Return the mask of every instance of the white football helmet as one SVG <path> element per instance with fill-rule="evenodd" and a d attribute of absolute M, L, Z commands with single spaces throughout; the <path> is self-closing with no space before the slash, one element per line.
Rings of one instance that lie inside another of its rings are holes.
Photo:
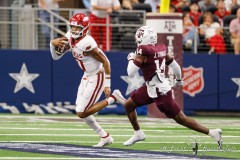
<path fill-rule="evenodd" d="M 136 42 L 138 46 L 143 45 L 150 45 L 148 44 L 155 45 L 157 42 L 157 33 L 152 27 L 148 26 L 144 26 L 140 27 L 136 32 L 135 37 Z"/>

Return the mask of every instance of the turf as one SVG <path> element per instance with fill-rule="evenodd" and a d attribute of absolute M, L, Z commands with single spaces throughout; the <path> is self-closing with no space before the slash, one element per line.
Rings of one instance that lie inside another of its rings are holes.
<path fill-rule="evenodd" d="M 96 118 L 99 123 L 105 130 L 111 134 L 114 139 L 114 144 L 107 146 L 107 148 L 132 149 L 137 150 L 151 151 L 186 154 L 192 155 L 192 144 L 197 142 L 199 145 L 198 157 L 205 156 L 212 156 L 230 158 L 240 158 L 240 118 L 228 117 L 192 117 L 200 123 L 210 128 L 221 128 L 223 131 L 223 139 L 224 145 L 222 150 L 218 150 L 216 142 L 208 136 L 190 130 L 177 124 L 172 119 L 153 119 L 145 117 L 139 117 L 139 121 L 142 128 L 147 136 L 146 140 L 127 147 L 122 145 L 122 143 L 132 136 L 133 132 L 132 128 L 126 116 L 110 115 L 95 115 Z M 7 142 L 48 143 L 75 144 L 85 146 L 91 146 L 95 144 L 99 141 L 99 137 L 81 120 L 74 115 L 34 115 L 28 114 L 24 115 L 0 114 L 0 143 Z M 4 150 L 0 150 L 0 159 L 10 159 L 14 157 L 23 157 L 48 158 L 65 158 L 70 156 L 51 154 L 46 154 L 23 152 Z"/>

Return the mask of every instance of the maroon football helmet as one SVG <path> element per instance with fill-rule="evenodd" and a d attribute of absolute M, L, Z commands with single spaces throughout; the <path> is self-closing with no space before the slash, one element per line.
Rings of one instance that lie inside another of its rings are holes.
<path fill-rule="evenodd" d="M 70 18 L 70 31 L 72 38 L 76 39 L 77 38 L 86 36 L 86 35 L 88 32 L 90 23 L 90 19 L 85 15 L 87 14 L 82 13 L 78 13 L 74 15 Z M 78 29 L 76 29 L 72 26 L 76 26 L 80 28 Z"/>

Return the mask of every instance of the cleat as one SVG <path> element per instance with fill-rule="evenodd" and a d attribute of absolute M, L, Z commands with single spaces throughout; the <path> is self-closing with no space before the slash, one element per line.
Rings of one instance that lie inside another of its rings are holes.
<path fill-rule="evenodd" d="M 134 134 L 130 139 L 123 143 L 123 145 L 128 146 L 133 145 L 135 143 L 139 141 L 141 141 L 145 140 L 145 135 L 143 131 L 141 130 L 140 130 L 136 132 L 135 130 Z"/>
<path fill-rule="evenodd" d="M 218 145 L 218 149 L 222 149 L 222 130 L 220 129 L 211 129 L 213 130 L 209 130 L 209 134 L 216 142 L 217 140 Z"/>
<path fill-rule="evenodd" d="M 123 105 L 125 103 L 126 99 L 124 98 L 119 90 L 114 90 L 112 94 L 112 97 L 114 97 L 116 103 L 119 103 Z"/>
<path fill-rule="evenodd" d="M 97 144 L 92 147 L 103 147 L 107 145 L 112 144 L 114 140 L 113 139 L 110 135 L 105 138 L 101 138 L 98 144 Z"/>

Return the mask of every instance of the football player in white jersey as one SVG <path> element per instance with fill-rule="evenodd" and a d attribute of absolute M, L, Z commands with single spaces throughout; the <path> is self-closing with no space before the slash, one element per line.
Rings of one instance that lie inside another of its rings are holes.
<path fill-rule="evenodd" d="M 51 40 L 50 45 L 50 49 L 53 60 L 59 60 L 67 51 L 67 50 L 71 50 L 73 56 L 81 68 L 85 72 L 81 80 L 78 90 L 76 102 L 76 111 L 77 115 L 85 121 L 101 138 L 101 139 L 97 145 L 94 145 L 94 147 L 102 147 L 109 144 L 113 143 L 113 138 L 105 131 L 100 126 L 93 116 L 93 114 L 108 105 L 116 102 L 115 94 L 118 93 L 118 97 L 120 90 L 115 90 L 111 96 L 111 92 L 110 85 L 111 85 L 110 78 L 110 62 L 101 49 L 99 49 L 97 44 L 91 36 L 87 34 L 89 29 L 90 21 L 86 15 L 82 13 L 78 13 L 71 17 L 70 22 L 70 31 L 68 31 L 64 37 Z M 104 90 L 106 99 L 100 102 L 97 102 Z"/>

